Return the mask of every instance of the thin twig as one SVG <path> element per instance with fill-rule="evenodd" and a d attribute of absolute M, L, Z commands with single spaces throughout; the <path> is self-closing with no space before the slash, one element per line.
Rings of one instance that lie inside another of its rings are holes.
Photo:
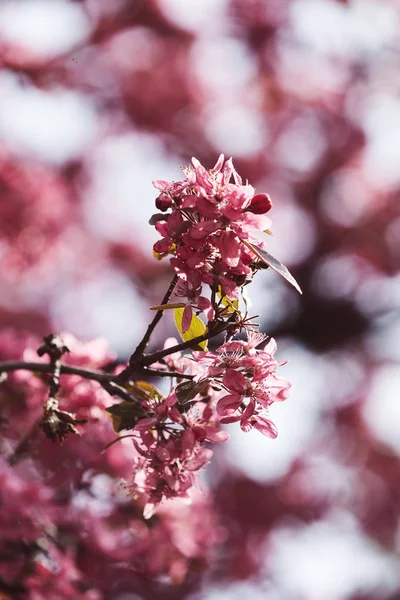
<path fill-rule="evenodd" d="M 101 454 L 105 453 L 111 446 L 120 441 L 123 439 L 135 437 L 134 434 L 125 434 L 117 437 L 110 442 L 105 446 L 101 452 Z"/>
<path fill-rule="evenodd" d="M 175 378 L 186 379 L 190 380 L 194 378 L 194 375 L 187 374 L 183 374 L 178 372 L 170 371 L 163 371 L 146 367 L 145 366 L 142 370 L 143 374 L 151 375 L 159 377 L 168 377 Z"/>

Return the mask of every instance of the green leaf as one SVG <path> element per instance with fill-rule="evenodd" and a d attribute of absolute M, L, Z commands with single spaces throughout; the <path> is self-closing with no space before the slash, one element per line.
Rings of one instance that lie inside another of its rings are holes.
<path fill-rule="evenodd" d="M 140 407 L 137 403 L 126 401 L 119 403 L 105 409 L 111 415 L 114 431 L 118 433 L 125 429 L 133 429 L 140 418 L 142 418 L 144 414 Z"/>
<path fill-rule="evenodd" d="M 205 325 L 200 318 L 193 314 L 189 329 L 184 333 L 182 327 L 182 321 L 184 309 L 182 308 L 178 308 L 174 310 L 174 316 L 176 325 L 179 333 L 184 342 L 189 341 L 195 338 L 203 335 L 207 330 Z M 207 341 L 203 341 L 198 344 L 196 348 L 202 350 L 207 350 Z"/>
<path fill-rule="evenodd" d="M 291 274 L 285 265 L 284 265 L 277 259 L 265 250 L 245 240 L 241 241 L 263 262 L 277 272 L 289 282 L 301 295 L 302 292 L 300 287 L 295 279 Z"/>

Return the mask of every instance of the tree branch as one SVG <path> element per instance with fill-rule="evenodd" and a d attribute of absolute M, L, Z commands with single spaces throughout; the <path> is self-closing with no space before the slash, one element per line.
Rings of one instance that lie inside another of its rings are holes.
<path fill-rule="evenodd" d="M 160 308 L 155 315 L 152 321 L 149 325 L 143 338 L 129 359 L 129 364 L 119 375 L 120 380 L 124 381 L 128 380 L 141 363 L 142 358 L 151 336 L 156 326 L 163 316 L 164 310 Z M 163 305 L 168 303 L 179 277 L 175 274 L 162 300 L 161 304 Z"/>
<path fill-rule="evenodd" d="M 154 330 L 158 323 L 161 319 L 163 315 L 164 310 L 160 308 L 157 312 L 151 323 L 150 323 L 146 332 L 142 340 L 137 347 L 134 352 L 131 356 L 129 360 L 129 364 L 134 364 L 138 358 L 142 356 L 149 342 L 151 336 Z M 179 277 L 175 275 L 172 280 L 168 289 L 161 303 L 161 305 L 167 304 L 171 296 Z"/>
<path fill-rule="evenodd" d="M 60 369 L 61 374 L 74 374 L 86 379 L 97 381 L 100 383 L 107 382 L 113 382 L 117 384 L 120 382 L 119 376 L 113 374 L 100 372 L 100 371 L 86 369 L 76 366 L 61 364 Z M 53 367 L 49 364 L 37 362 L 13 361 L 7 361 L 0 364 L 0 373 L 4 373 L 19 370 L 27 370 L 32 372 L 51 373 Z"/>
<path fill-rule="evenodd" d="M 218 327 L 212 329 L 202 335 L 185 342 L 176 345 L 143 357 L 141 361 L 140 365 L 146 367 L 173 353 L 192 348 L 202 342 L 212 338 L 228 329 L 232 326 L 232 323 L 225 322 Z"/>

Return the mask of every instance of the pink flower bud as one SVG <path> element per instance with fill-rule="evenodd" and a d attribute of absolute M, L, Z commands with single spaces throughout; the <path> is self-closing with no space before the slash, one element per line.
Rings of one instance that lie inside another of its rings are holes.
<path fill-rule="evenodd" d="M 250 205 L 247 210 L 255 214 L 264 214 L 268 212 L 272 207 L 272 202 L 268 194 L 264 193 L 260 193 L 253 196 Z"/>
<path fill-rule="evenodd" d="M 167 211 L 172 205 L 172 199 L 167 194 L 163 193 L 161 193 L 157 198 L 155 202 L 155 204 L 158 209 L 163 212 Z"/>

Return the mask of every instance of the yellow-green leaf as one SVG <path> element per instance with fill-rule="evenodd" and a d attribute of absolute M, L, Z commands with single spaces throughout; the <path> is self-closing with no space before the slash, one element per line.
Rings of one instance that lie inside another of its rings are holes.
<path fill-rule="evenodd" d="M 221 286 L 219 284 L 217 292 L 218 297 L 222 300 L 221 301 L 222 305 L 228 309 L 226 312 L 231 313 L 233 313 L 239 310 L 239 304 L 238 300 L 231 300 L 226 296 L 223 295 Z"/>
<path fill-rule="evenodd" d="M 143 417 L 143 412 L 138 404 L 133 402 L 123 401 L 123 402 L 113 405 L 105 409 L 112 417 L 114 431 L 118 433 L 122 430 L 129 429 L 133 429 L 138 421 Z"/>
<path fill-rule="evenodd" d="M 184 333 L 182 327 L 182 321 L 184 309 L 182 308 L 177 308 L 174 312 L 174 316 L 176 325 L 179 333 L 184 342 L 189 341 L 195 338 L 203 335 L 207 330 L 205 325 L 198 316 L 193 314 L 189 329 Z M 203 341 L 198 344 L 196 348 L 202 350 L 207 350 L 207 341 Z"/>
<path fill-rule="evenodd" d="M 152 384 L 149 382 L 141 380 L 139 380 L 135 382 L 136 387 L 147 394 L 151 398 L 161 398 L 162 396 L 161 392 Z"/>

